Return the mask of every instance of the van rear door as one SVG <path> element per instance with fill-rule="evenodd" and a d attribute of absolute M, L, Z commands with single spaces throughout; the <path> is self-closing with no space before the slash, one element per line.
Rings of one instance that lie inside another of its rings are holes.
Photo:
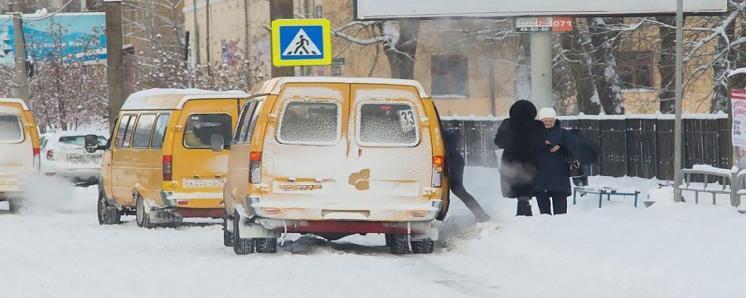
<path fill-rule="evenodd" d="M 34 148 L 32 136 L 27 133 L 27 127 L 34 128 L 33 123 L 29 123 L 25 120 L 22 107 L 19 103 L 9 102 L 0 102 L 0 192 L 5 191 L 16 191 L 19 184 L 17 175 L 28 173 L 34 168 Z"/>
<path fill-rule="evenodd" d="M 208 192 L 221 192 L 226 174 L 229 151 L 217 152 L 211 150 L 210 141 L 212 134 L 222 135 L 226 144 L 230 144 L 232 130 L 236 123 L 240 101 L 236 99 L 195 99 L 187 102 L 184 106 L 177 124 L 176 134 L 173 139 L 174 140 L 172 158 L 173 180 L 178 183 L 178 192 L 189 192 L 193 193 Z M 199 207 L 199 201 L 193 201 L 188 207 Z"/>
<path fill-rule="evenodd" d="M 358 195 L 374 197 L 377 201 L 389 201 L 393 203 L 420 203 L 423 198 L 423 190 L 431 188 L 432 178 L 432 148 L 426 113 L 416 88 L 408 86 L 374 85 L 352 84 L 351 89 L 352 102 L 350 122 L 351 132 L 349 136 L 351 140 L 351 163 L 355 165 L 357 177 L 351 176 L 350 181 L 359 191 Z"/>

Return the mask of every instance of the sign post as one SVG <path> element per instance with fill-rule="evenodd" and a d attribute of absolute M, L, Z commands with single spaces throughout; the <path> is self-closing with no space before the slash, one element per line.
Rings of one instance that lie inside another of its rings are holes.
<path fill-rule="evenodd" d="M 274 66 L 297 66 L 320 65 L 328 65 L 332 63 L 331 35 L 329 19 L 279 19 L 272 21 L 272 60 Z"/>

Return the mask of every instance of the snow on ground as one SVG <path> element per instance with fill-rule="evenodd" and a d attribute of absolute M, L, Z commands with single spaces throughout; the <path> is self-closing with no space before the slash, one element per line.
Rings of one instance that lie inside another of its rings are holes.
<path fill-rule="evenodd" d="M 497 170 L 483 168 L 468 168 L 466 186 L 495 218 L 492 222 L 475 225 L 464 205 L 455 200 L 448 219 L 441 225 L 442 237 L 439 247 L 432 255 L 392 256 L 383 245 L 383 237 L 376 235 L 350 237 L 329 243 L 310 236 L 292 237 L 278 254 L 235 256 L 230 248 L 223 247 L 219 222 L 209 220 L 195 221 L 175 229 L 144 230 L 137 227 L 132 217 L 125 217 L 126 222 L 117 226 L 98 226 L 95 215 L 96 187 L 76 188 L 44 177 L 33 190 L 25 213 L 16 216 L 0 210 L 0 297 L 217 297 L 227 295 L 283 297 L 677 297 L 742 297 L 746 257 L 745 216 L 739 214 L 722 198 L 715 207 L 706 199 L 700 205 L 671 203 L 671 188 L 658 189 L 658 181 L 644 179 L 593 177 L 592 185 L 636 188 L 657 202 L 650 208 L 633 208 L 631 199 L 614 198 L 598 210 L 595 197 L 584 197 L 563 216 L 514 217 L 515 201 L 499 197 Z"/>

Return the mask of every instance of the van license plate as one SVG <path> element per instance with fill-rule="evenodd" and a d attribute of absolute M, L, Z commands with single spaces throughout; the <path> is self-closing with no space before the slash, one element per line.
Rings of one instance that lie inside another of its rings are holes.
<path fill-rule="evenodd" d="M 313 191 L 320 190 L 322 189 L 322 185 L 318 184 L 281 184 L 277 185 L 277 189 L 281 192 L 300 192 Z"/>
<path fill-rule="evenodd" d="M 182 186 L 186 188 L 218 188 L 222 187 L 224 183 L 224 179 L 183 179 Z"/>

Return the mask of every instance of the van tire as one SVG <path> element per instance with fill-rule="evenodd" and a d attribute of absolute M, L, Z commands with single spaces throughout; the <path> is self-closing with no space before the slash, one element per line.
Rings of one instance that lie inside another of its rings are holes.
<path fill-rule="evenodd" d="M 107 201 L 106 198 L 102 192 L 100 192 L 98 197 L 97 208 L 97 213 L 98 223 L 101 225 L 113 225 L 121 223 L 121 213 L 115 206 L 111 206 Z"/>
<path fill-rule="evenodd" d="M 432 239 L 427 238 L 427 239 L 420 240 L 416 241 L 412 241 L 412 249 L 414 253 L 419 254 L 429 254 L 433 252 L 434 248 L 434 243 Z"/>
<path fill-rule="evenodd" d="M 240 238 L 240 218 L 239 214 L 235 211 L 233 221 L 233 250 L 236 255 L 244 255 L 249 254 L 254 252 L 254 243 L 251 239 L 245 238 Z"/>
<path fill-rule="evenodd" d="M 223 234 L 224 246 L 227 247 L 232 247 L 234 242 L 234 238 L 233 233 L 228 230 L 228 222 L 227 215 L 224 215 L 223 218 L 223 225 L 222 223 Z"/>
<path fill-rule="evenodd" d="M 395 234 L 393 234 L 387 233 L 389 234 L 385 234 L 385 242 L 386 246 L 391 247 L 393 244 L 395 240 Z"/>
<path fill-rule="evenodd" d="M 145 208 L 143 199 L 140 195 L 136 195 L 136 221 L 138 226 L 141 227 L 145 228 L 150 229 L 154 228 L 154 223 L 153 225 L 150 221 L 149 215 L 145 212 Z"/>
<path fill-rule="evenodd" d="M 23 205 L 20 199 L 10 199 L 8 200 L 9 208 L 9 212 L 12 214 L 17 214 L 23 207 Z"/>
<path fill-rule="evenodd" d="M 391 253 L 396 255 L 411 254 L 412 252 L 409 247 L 409 244 L 406 237 L 402 237 L 402 235 L 392 235 L 392 240 L 390 246 Z M 414 249 L 414 241 L 412 241 L 412 246 Z"/>
<path fill-rule="evenodd" d="M 275 238 L 254 238 L 255 248 L 257 253 L 276 253 L 277 251 L 277 239 Z"/>

